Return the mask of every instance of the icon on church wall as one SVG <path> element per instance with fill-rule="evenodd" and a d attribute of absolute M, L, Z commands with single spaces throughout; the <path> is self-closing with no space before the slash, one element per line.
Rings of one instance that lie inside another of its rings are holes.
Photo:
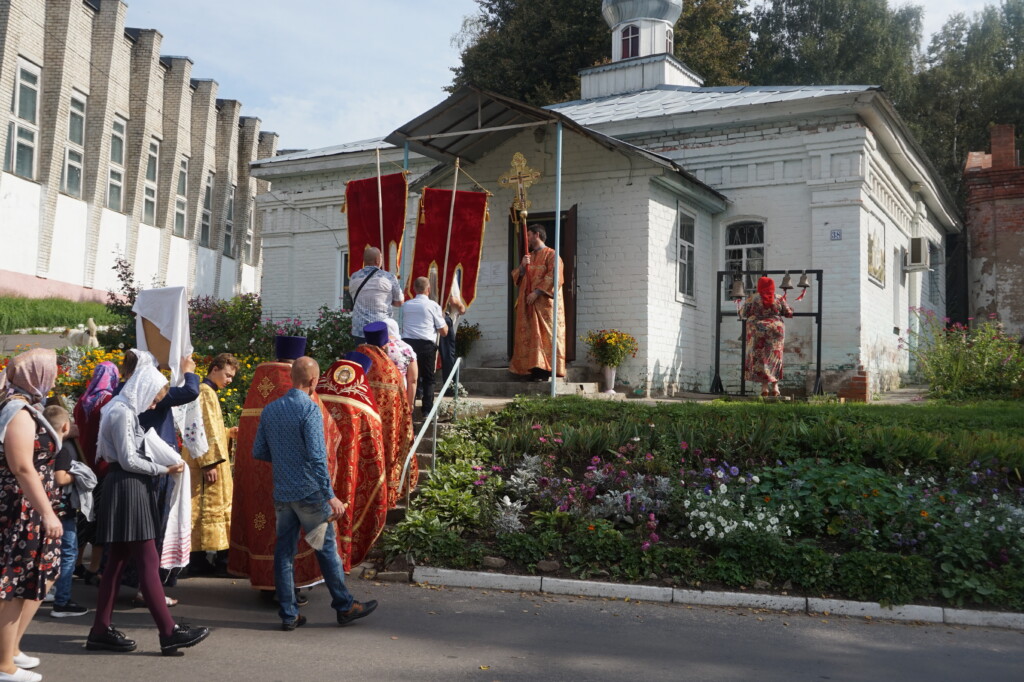
<path fill-rule="evenodd" d="M 884 227 L 880 222 L 872 220 L 868 228 L 868 263 L 867 268 L 869 277 L 881 286 L 885 286 L 886 270 L 885 236 Z"/>

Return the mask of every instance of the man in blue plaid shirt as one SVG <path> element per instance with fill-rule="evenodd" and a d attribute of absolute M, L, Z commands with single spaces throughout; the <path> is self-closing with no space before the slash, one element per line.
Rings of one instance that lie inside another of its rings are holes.
<path fill-rule="evenodd" d="M 366 342 L 363 333 L 364 327 L 373 322 L 383 321 L 392 316 L 390 307 L 400 307 L 405 299 L 399 282 L 395 275 L 381 268 L 383 260 L 380 250 L 374 247 L 367 247 L 364 251 L 363 259 L 364 267 L 351 276 L 348 288 L 353 301 L 352 320 L 352 333 L 358 346 Z"/>

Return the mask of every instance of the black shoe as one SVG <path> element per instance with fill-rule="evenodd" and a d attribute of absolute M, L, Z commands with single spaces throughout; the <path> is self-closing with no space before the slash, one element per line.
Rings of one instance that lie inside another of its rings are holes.
<path fill-rule="evenodd" d="M 136 650 L 136 641 L 126 638 L 122 632 L 118 631 L 111 625 L 102 633 L 98 635 L 92 632 L 88 636 L 86 646 L 87 650 L 102 650 L 120 652 L 130 652 Z"/>
<path fill-rule="evenodd" d="M 378 604 L 376 599 L 360 603 L 355 600 L 349 610 L 343 612 L 339 611 L 337 617 L 338 625 L 346 625 L 351 622 L 369 615 L 377 608 Z"/>
<path fill-rule="evenodd" d="M 299 614 L 294 621 L 283 621 L 281 625 L 283 631 L 292 631 L 306 624 L 307 618 L 303 615 Z"/>
<path fill-rule="evenodd" d="M 178 623 L 170 636 L 160 636 L 161 653 L 164 655 L 172 655 L 180 648 L 188 648 L 197 644 L 206 639 L 209 634 L 209 628 L 205 627 L 192 627 L 183 623 Z"/>
<path fill-rule="evenodd" d="M 54 604 L 51 611 L 51 616 L 57 618 L 71 617 L 84 615 L 88 613 L 88 609 L 78 604 L 70 599 L 66 604 Z"/>

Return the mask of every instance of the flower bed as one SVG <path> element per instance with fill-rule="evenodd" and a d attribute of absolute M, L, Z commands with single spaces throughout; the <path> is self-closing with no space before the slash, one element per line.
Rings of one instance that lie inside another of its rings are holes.
<path fill-rule="evenodd" d="M 497 417 L 463 422 L 439 444 L 440 464 L 422 489 L 406 519 L 384 538 L 389 556 L 404 554 L 417 562 L 456 568 L 476 567 L 485 555 L 503 556 L 515 570 L 534 572 L 539 561 L 552 558 L 573 575 L 686 586 L 773 589 L 892 603 L 931 601 L 1024 610 L 1024 486 L 1020 474 L 1022 406 L 1010 403 L 997 409 L 907 406 L 901 409 L 835 406 L 718 405 L 618 406 L 619 418 L 610 417 L 615 407 L 561 399 L 553 401 L 518 401 Z M 964 411 L 973 412 L 973 424 L 962 422 Z M 988 435 L 975 439 L 976 427 Z"/>

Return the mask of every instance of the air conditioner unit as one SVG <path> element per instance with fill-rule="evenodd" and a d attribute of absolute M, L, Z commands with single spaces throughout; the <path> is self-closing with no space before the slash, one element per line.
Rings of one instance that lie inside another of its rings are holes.
<path fill-rule="evenodd" d="M 930 269 L 930 260 L 929 243 L 926 237 L 912 237 L 910 241 L 910 248 L 906 255 L 905 268 L 906 271 L 926 271 Z"/>

